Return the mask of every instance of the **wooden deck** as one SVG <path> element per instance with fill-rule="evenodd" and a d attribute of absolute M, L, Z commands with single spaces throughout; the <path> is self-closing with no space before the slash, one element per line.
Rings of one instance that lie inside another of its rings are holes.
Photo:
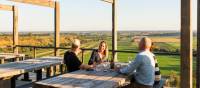
<path fill-rule="evenodd" d="M 105 72 L 106 71 L 101 71 L 99 72 L 95 71 L 91 71 L 79 70 L 74 72 L 61 75 L 56 77 L 41 81 L 34 83 L 33 88 L 76 88 L 74 87 L 79 88 L 79 87 L 82 88 L 115 88 L 125 83 L 126 77 L 119 74 L 119 73 L 110 70 Z"/>

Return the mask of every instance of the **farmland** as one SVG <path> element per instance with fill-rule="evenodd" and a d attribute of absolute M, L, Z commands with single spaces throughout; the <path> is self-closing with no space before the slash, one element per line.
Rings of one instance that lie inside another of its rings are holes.
<path fill-rule="evenodd" d="M 175 32 L 119 32 L 118 35 L 118 50 L 133 51 L 138 51 L 137 47 L 138 43 L 134 39 L 135 37 L 148 36 L 153 40 L 154 44 L 154 52 L 175 53 L 180 53 L 180 38 L 179 33 Z M 67 33 L 62 33 L 61 35 L 60 42 L 61 40 L 60 46 L 63 47 L 69 48 L 70 46 L 70 41 L 75 38 L 76 38 L 80 39 L 82 44 L 81 48 L 97 48 L 100 40 L 106 40 L 110 50 L 111 48 L 111 32 L 65 32 Z M 54 40 L 53 33 L 24 33 L 19 35 L 19 43 L 20 45 L 39 46 L 43 46 L 50 47 L 54 46 L 53 43 Z M 156 54 L 156 57 L 158 60 L 161 71 L 162 74 L 167 76 L 171 74 L 172 73 L 179 75 L 180 67 L 180 56 L 178 55 L 164 55 Z M 12 52 L 12 47 L 11 49 L 12 43 L 12 38 L 11 34 L 3 34 L 3 32 L 0 36 L 0 42 L 1 40 L 0 47 L 0 51 L 3 52 Z M 137 53 L 118 53 L 118 58 L 119 62 L 128 62 L 128 58 L 130 58 L 130 56 L 133 60 L 136 54 Z M 37 57 L 48 56 L 53 56 L 53 49 L 37 49 Z M 19 48 L 20 52 L 24 53 L 30 57 L 33 57 L 33 49 L 29 48 Z M 89 58 L 90 58 L 91 51 L 87 51 L 85 52 L 84 53 L 84 63 L 87 63 Z M 193 45 L 195 51 L 196 49 L 196 37 L 194 37 L 194 41 Z M 66 50 L 60 50 L 60 56 L 64 56 L 63 55 Z M 109 57 L 111 60 L 111 55 Z"/>

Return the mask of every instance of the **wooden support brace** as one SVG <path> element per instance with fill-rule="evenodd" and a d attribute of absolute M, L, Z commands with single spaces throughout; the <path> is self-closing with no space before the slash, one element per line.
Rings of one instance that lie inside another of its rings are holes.
<path fill-rule="evenodd" d="M 20 58 L 18 57 L 17 56 L 15 61 L 20 61 Z"/>
<path fill-rule="evenodd" d="M 1 60 L 0 64 L 4 64 L 5 63 L 5 59 L 1 59 L 0 62 Z"/>
<path fill-rule="evenodd" d="M 61 64 L 60 67 L 60 74 L 63 74 L 65 72 L 64 69 L 64 64 Z"/>
<path fill-rule="evenodd" d="M 46 77 L 48 78 L 54 76 L 54 69 L 52 65 L 51 67 L 49 67 L 47 68 Z"/>
<path fill-rule="evenodd" d="M 36 79 L 37 81 L 42 80 L 42 69 L 38 70 L 36 70 L 36 75 L 37 73 L 36 77 L 37 75 Z"/>
<path fill-rule="evenodd" d="M 27 72 L 28 73 L 24 73 L 24 79 L 21 80 L 25 81 L 31 81 L 29 78 L 29 73 Z"/>
<path fill-rule="evenodd" d="M 11 79 L 11 88 L 15 88 L 16 86 L 16 82 L 17 76 L 13 76 Z"/>

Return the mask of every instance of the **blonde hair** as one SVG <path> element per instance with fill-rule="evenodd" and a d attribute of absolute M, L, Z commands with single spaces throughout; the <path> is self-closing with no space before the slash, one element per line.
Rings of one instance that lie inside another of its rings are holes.
<path fill-rule="evenodd" d="M 109 55 L 108 46 L 106 42 L 107 41 L 101 41 L 99 45 L 99 50 L 100 48 L 100 47 L 104 42 L 105 46 L 105 50 L 104 53 L 105 57 L 102 59 L 108 59 L 108 53 Z"/>
<path fill-rule="evenodd" d="M 148 49 L 150 49 L 152 45 L 152 43 L 151 39 L 147 37 L 143 37 L 140 41 L 140 43 L 142 47 L 142 49 L 150 48 Z"/>
<path fill-rule="evenodd" d="M 79 39 L 76 39 L 72 40 L 71 48 L 74 49 L 78 48 L 80 45 L 80 40 Z"/>

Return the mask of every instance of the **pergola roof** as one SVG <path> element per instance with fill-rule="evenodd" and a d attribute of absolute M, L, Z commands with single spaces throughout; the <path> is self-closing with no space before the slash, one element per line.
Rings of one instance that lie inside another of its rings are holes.
<path fill-rule="evenodd" d="M 49 7 L 54 8 L 55 8 L 55 1 L 49 0 L 9 0 L 11 1 L 23 3 L 36 5 Z"/>
<path fill-rule="evenodd" d="M 13 7 L 10 5 L 6 5 L 0 4 L 0 10 L 13 11 Z"/>

